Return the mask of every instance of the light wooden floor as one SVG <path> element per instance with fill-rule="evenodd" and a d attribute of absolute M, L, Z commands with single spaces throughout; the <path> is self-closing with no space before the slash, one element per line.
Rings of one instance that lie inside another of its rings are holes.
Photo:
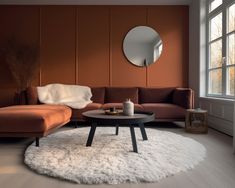
<path fill-rule="evenodd" d="M 6 139 L 0 138 L 0 188 L 43 188 L 47 187 L 54 188 L 70 188 L 74 187 L 81 188 L 86 188 L 90 187 L 97 188 L 105 187 L 126 188 L 138 188 L 142 187 L 147 188 L 159 188 L 157 187 L 166 188 L 235 188 L 235 155 L 232 154 L 232 137 L 230 137 L 214 130 L 210 129 L 208 135 L 196 135 L 187 133 L 186 134 L 182 128 L 159 128 L 162 130 L 172 131 L 192 138 L 203 144 L 207 150 L 207 158 L 192 170 L 163 179 L 159 183 L 143 184 L 132 184 L 110 185 L 78 185 L 73 183 L 52 178 L 36 174 L 26 167 L 23 163 L 23 157 L 24 151 L 27 146 L 32 140 L 30 139 Z M 62 128 L 62 130 L 72 128 L 70 127 Z"/>

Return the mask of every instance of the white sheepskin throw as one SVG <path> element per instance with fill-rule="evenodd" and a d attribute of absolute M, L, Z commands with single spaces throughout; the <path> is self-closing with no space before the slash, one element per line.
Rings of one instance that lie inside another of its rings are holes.
<path fill-rule="evenodd" d="M 35 143 L 29 146 L 25 152 L 25 157 L 24 161 L 27 165 L 38 173 L 63 179 L 82 184 L 113 184 L 128 183 L 151 182 L 156 182 L 163 178 L 191 169 L 206 157 L 206 150 L 203 145 L 192 139 L 173 133 L 165 131 L 161 131 L 154 129 L 146 129 L 148 140 L 144 141 L 142 139 L 139 128 L 135 128 L 139 153 L 132 152 L 132 146 L 130 132 L 129 128 L 125 127 L 120 127 L 119 131 L 119 135 L 115 135 L 115 128 L 111 127 L 97 127 L 92 146 L 88 147 L 85 146 L 89 131 L 89 127 L 81 128 L 56 133 L 44 138 L 40 139 L 40 147 L 35 147 Z"/>
<path fill-rule="evenodd" d="M 41 87 L 37 87 L 37 91 L 39 100 L 41 103 L 50 104 L 63 104 L 75 109 L 80 109 L 84 108 L 87 104 L 92 103 L 91 99 L 92 95 L 91 90 L 89 87 L 85 86 L 74 85 L 54 84 L 50 84 Z"/>

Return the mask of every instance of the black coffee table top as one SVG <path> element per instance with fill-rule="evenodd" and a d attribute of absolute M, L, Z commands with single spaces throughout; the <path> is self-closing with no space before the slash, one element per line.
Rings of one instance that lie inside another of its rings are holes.
<path fill-rule="evenodd" d="M 87 111 L 83 113 L 82 114 L 85 120 L 91 122 L 106 124 L 120 124 L 118 125 L 125 124 L 137 124 L 150 122 L 155 120 L 155 114 L 151 112 L 135 112 L 133 116 L 128 116 L 124 115 L 121 113 L 117 115 L 107 115 L 104 110 L 90 110 L 92 111 Z"/>

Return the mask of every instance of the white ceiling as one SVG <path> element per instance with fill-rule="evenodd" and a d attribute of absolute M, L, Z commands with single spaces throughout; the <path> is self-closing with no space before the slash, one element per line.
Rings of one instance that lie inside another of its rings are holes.
<path fill-rule="evenodd" d="M 48 5 L 46 4 L 53 5 L 189 5 L 192 0 L 0 0 L 0 4 L 8 4 L 27 5 L 38 5 L 43 4 Z"/>

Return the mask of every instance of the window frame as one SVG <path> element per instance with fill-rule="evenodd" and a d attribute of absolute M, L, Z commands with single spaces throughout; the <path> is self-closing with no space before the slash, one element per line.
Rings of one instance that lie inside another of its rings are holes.
<path fill-rule="evenodd" d="M 217 98 L 234 99 L 234 95 L 227 95 L 227 71 L 228 67 L 235 67 L 235 65 L 227 65 L 226 58 L 224 61 L 224 57 L 227 58 L 228 48 L 228 44 L 227 39 L 228 41 L 228 36 L 234 33 L 235 33 L 235 31 L 232 31 L 227 33 L 228 13 L 228 8 L 234 4 L 235 2 L 234 0 L 223 0 L 222 4 L 218 6 L 218 7 L 211 11 L 210 10 L 210 3 L 214 0 L 208 0 L 206 6 L 206 85 L 205 83 L 206 89 L 206 96 L 209 97 Z M 222 94 L 210 94 L 209 92 L 210 88 L 209 87 L 209 72 L 212 70 L 216 70 L 218 69 L 222 69 Z M 221 67 L 211 68 L 209 68 L 210 64 L 210 44 L 211 44 L 222 39 L 222 57 L 221 61 L 223 61 Z M 210 41 L 210 20 L 220 14 L 221 12 L 222 14 L 222 36 L 217 38 Z"/>

